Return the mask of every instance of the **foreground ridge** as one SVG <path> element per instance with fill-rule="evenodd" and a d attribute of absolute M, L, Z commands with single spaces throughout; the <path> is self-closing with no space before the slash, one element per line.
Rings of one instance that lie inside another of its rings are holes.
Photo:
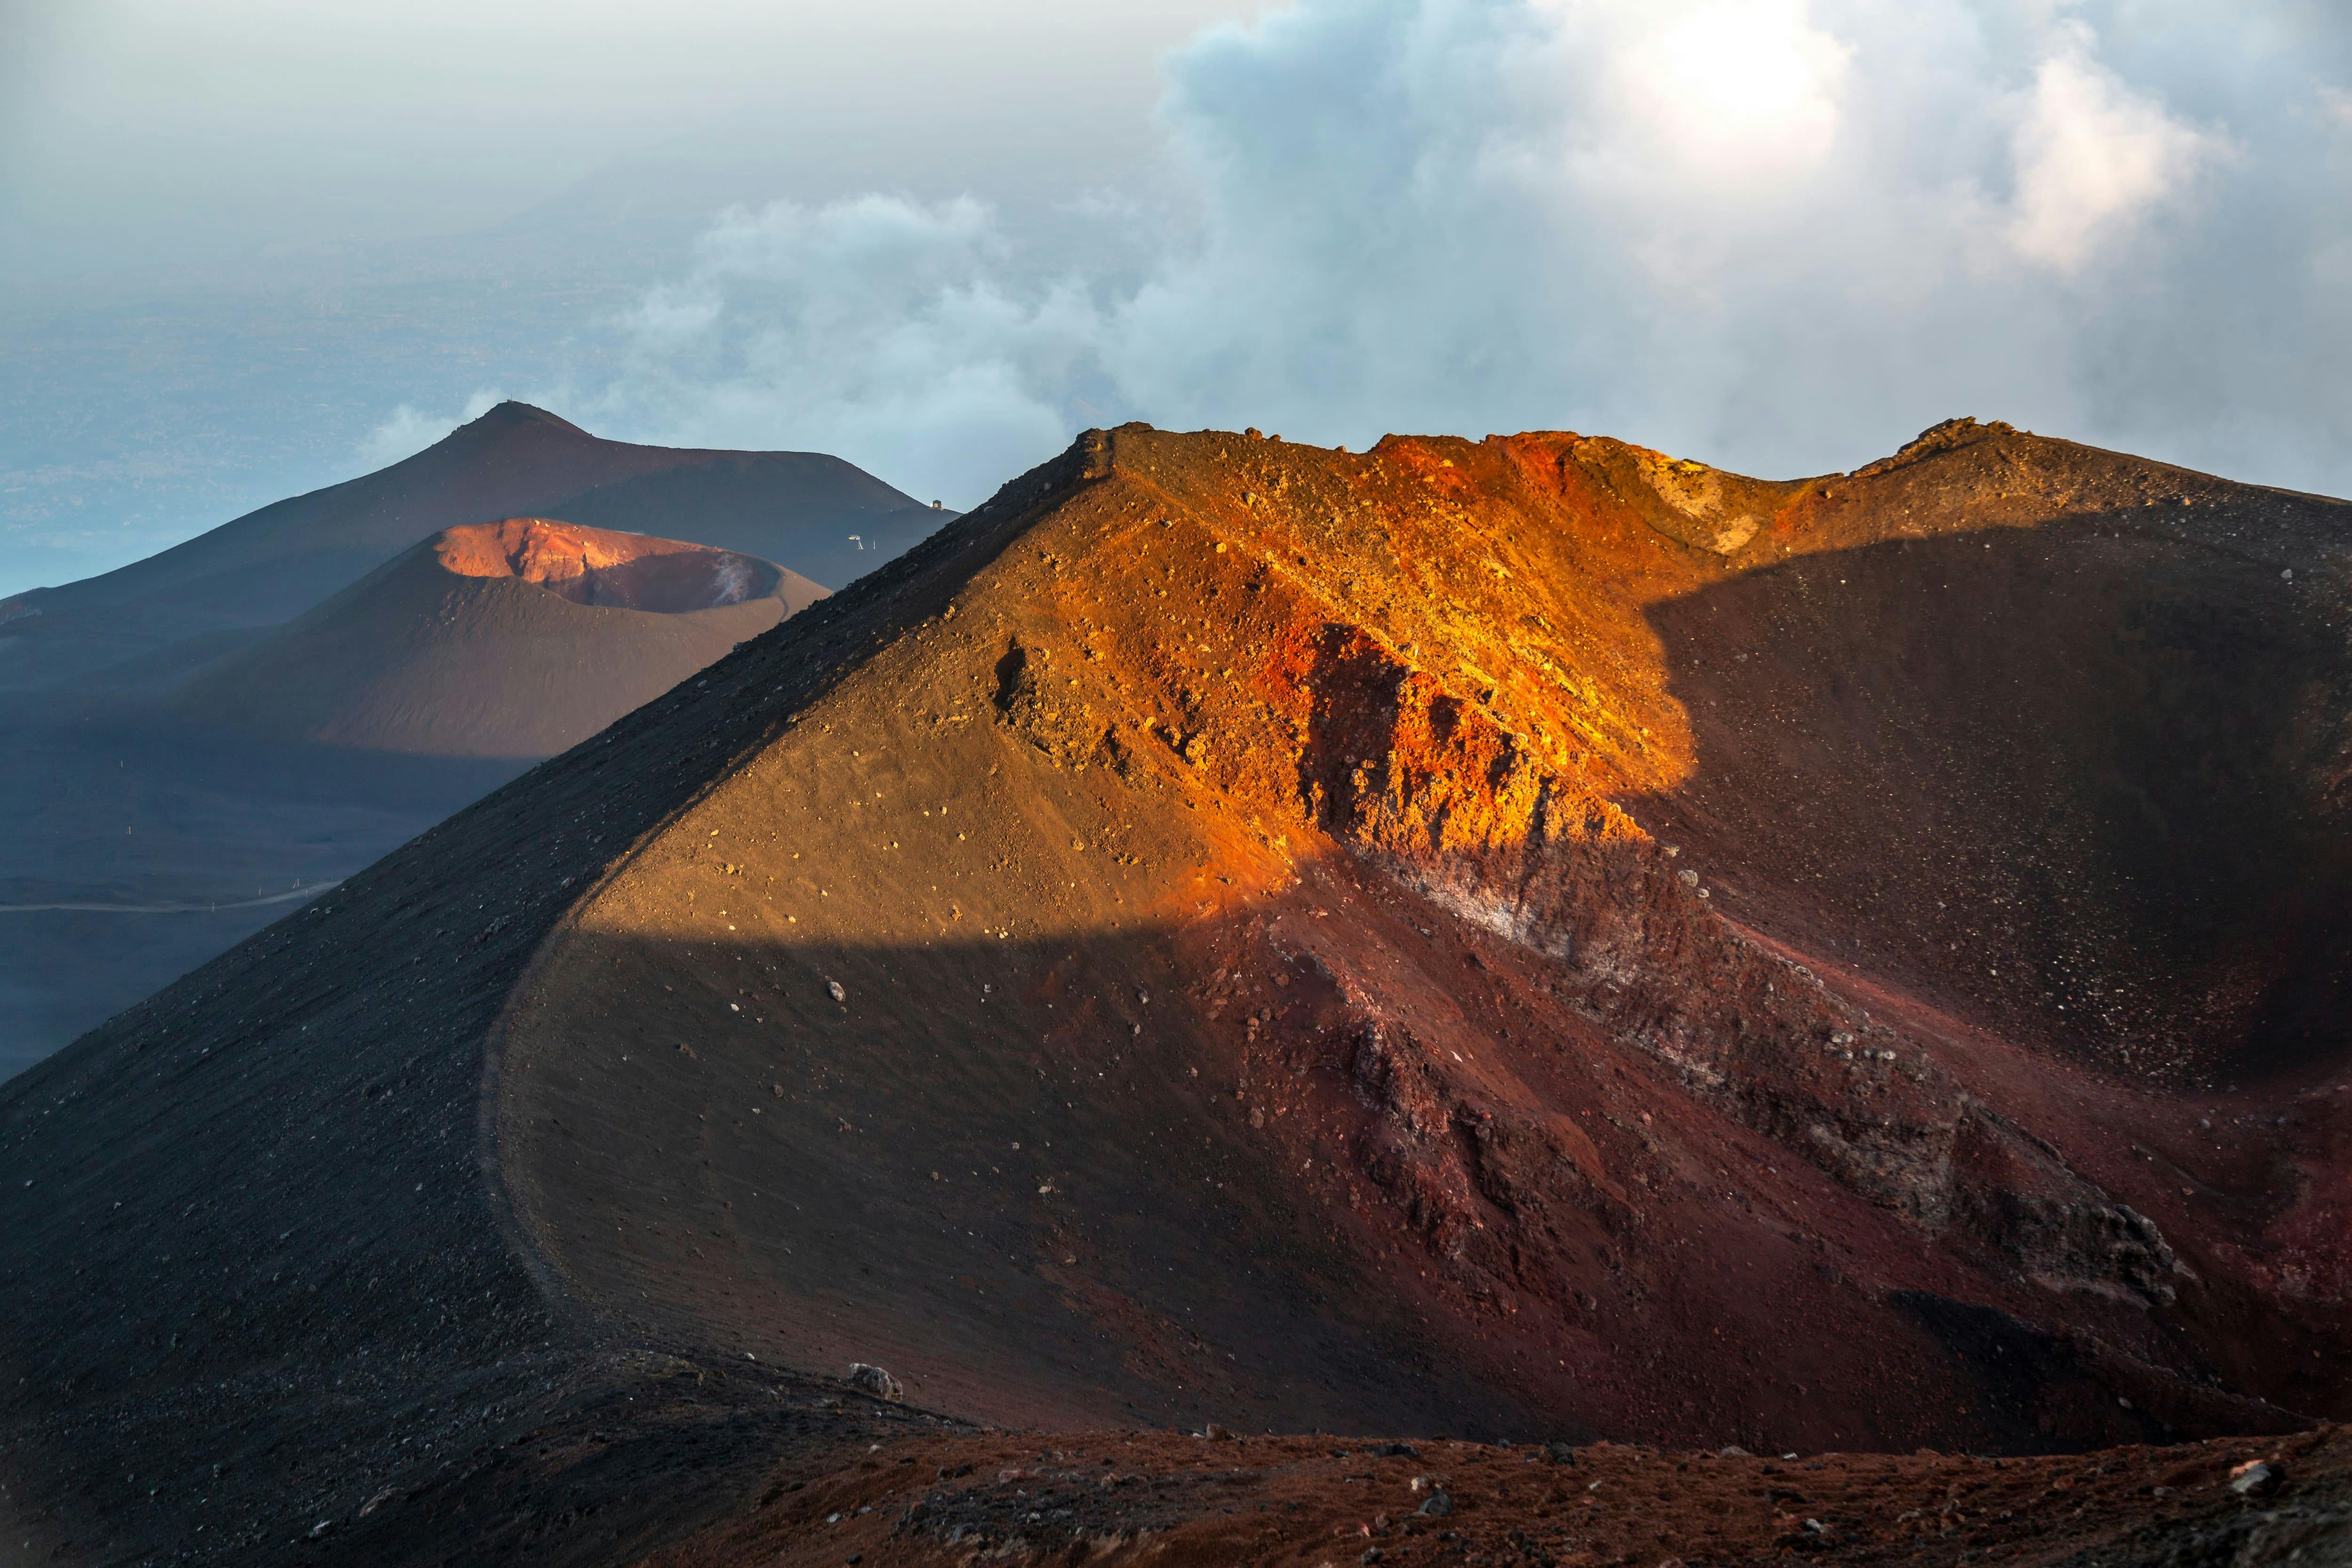
<path fill-rule="evenodd" d="M 779 1549 L 835 1551 L 791 1486 L 879 1441 L 834 1490 L 1012 1440 L 971 1428 L 1326 1430 L 1710 1448 L 2077 1450 L 2240 1436 L 2164 1462 L 2205 1473 L 2260 1434 L 2293 1475 L 2334 1477 L 2344 1384 L 2342 867 L 2344 508 L 1969 423 L 1853 476 L 1767 483 L 1574 435 L 1388 441 L 1360 456 L 1221 433 L 1094 432 L 896 563 L 804 612 L 0 1090 L 1 1265 L 24 1314 L 5 1331 L 12 1484 L 133 1552 L 432 1560 L 435 1542 L 492 1539 L 566 1562 Z M 1475 1510 L 1576 1500 L 1518 1450 L 1463 1451 L 1483 1477 L 1444 1546 L 1499 1551 Z M 902 1518 L 884 1552 L 1000 1551 L 1053 1510 L 980 1500 L 935 1536 Z M 1943 1549 L 1874 1516 L 1724 1533 L 1717 1557 L 1866 1539 L 1878 1553 Z M 1312 1468 L 1250 1483 L 1267 1508 L 1361 1485 Z M 1655 1546 L 1555 1521 L 1529 1557 Z M 2244 1547 L 2227 1485 L 2198 1493 L 2195 1528 Z M 855 1361 L 889 1368 L 903 1407 L 827 1383 Z M 2101 1503 L 2071 1542 L 2126 1544 L 2121 1504 Z M 1185 1468 L 1160 1438 L 1137 1474 Z"/>

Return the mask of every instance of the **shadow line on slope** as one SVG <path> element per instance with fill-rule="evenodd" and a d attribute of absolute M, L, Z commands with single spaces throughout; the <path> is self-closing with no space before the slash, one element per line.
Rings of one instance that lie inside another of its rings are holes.
<path fill-rule="evenodd" d="M 1224 1424 L 1240 1430 L 1396 1430 L 1493 1438 L 1602 1434 L 1705 1445 L 2040 1450 L 2297 1424 L 2297 1418 L 2093 1347 L 2136 1314 L 2063 1308 L 2070 1329 L 2032 1329 L 2032 1292 L 2015 1290 L 1801 1162 L 1803 1156 L 1708 1110 L 1567 1007 L 1547 1011 L 1549 963 L 1347 863 L 1305 869 L 1299 888 L 1189 922 L 977 941 L 851 944 L 735 933 L 583 931 L 520 991 L 499 1051 L 499 1165 L 528 1237 L 575 1301 L 626 1338 L 836 1374 L 853 1360 L 887 1364 L 930 1409 L 1038 1426 Z M 1975 1309 L 2052 1347 L 2031 1391 L 1998 1385 L 1906 1302 L 1920 1295 L 1999 1300 Z M 1697 1171 L 1736 1165 L 1738 1205 Z M 1362 931 L 1318 918 L 1353 896 Z"/>

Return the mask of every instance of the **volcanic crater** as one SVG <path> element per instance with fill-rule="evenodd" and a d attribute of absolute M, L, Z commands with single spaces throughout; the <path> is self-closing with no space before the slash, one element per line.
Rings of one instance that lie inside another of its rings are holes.
<path fill-rule="evenodd" d="M 2352 1138 L 2344 1032 L 2347 508 L 1967 420 L 1853 474 L 1769 483 L 1570 433 L 1387 440 L 1361 455 L 1222 432 L 1097 431 L 883 571 L 807 609 L 0 1089 L 7 1479 L 83 1542 L 194 1560 L 436 1562 L 489 1548 L 543 1562 L 683 1562 L 1064 1560 L 1740 1562 L 1822 1551 L 1864 1558 L 2263 1562 L 2342 1533 Z M 457 553 L 603 595 L 634 564 L 484 534 Z M 2267 1455 L 2291 1482 L 2237 1487 L 2230 1467 Z M 1165 1506 L 1100 1503 L 1123 1474 Z M 1211 1447 L 1167 1431 L 1291 1434 Z M 1414 1511 L 1450 1486 L 1464 1518 Z"/>
<path fill-rule="evenodd" d="M 511 518 L 499 522 L 447 529 L 429 542 L 437 565 L 456 575 L 478 578 L 511 578 L 541 586 L 574 604 L 678 616 L 729 606 L 773 594 L 786 575 L 779 567 L 736 552 L 643 535 L 577 527 L 541 518 Z"/>
<path fill-rule="evenodd" d="M 213 664 L 173 691 L 164 706 L 172 720 L 339 747 L 439 756 L 540 758 L 566 749 L 824 595 L 825 590 L 794 573 L 735 551 L 534 517 L 444 529 L 260 642 Z"/>

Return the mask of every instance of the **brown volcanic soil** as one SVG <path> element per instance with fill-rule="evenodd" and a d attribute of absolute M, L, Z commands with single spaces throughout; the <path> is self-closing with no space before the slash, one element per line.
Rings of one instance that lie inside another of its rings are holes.
<path fill-rule="evenodd" d="M 569 748 L 825 595 L 801 575 L 730 551 L 529 518 L 443 531 L 254 647 L 231 656 L 184 685 L 168 705 L 174 719 L 333 747 L 441 756 L 542 757 Z"/>
<path fill-rule="evenodd" d="M 445 1519 L 495 1519 L 539 1561 L 620 1562 L 693 1530 L 710 1561 L 834 1547 L 752 1478 L 760 1453 L 839 1477 L 849 1430 L 804 1379 L 877 1361 L 940 1416 L 1071 1431 L 1197 1426 L 1789 1449 L 2077 1450 L 2302 1429 L 2347 1405 L 2345 1046 L 2336 972 L 2345 508 L 1963 422 L 1856 476 L 1767 485 L 1576 436 L 1389 442 L 1360 457 L 1222 434 L 1096 433 L 897 564 L 734 655 L 0 1091 L 0 1268 L 23 1311 L 0 1334 L 7 1447 L 37 1496 L 184 1554 L 436 1561 Z M 1522 1558 L 1737 1560 L 1784 1547 L 1747 1470 L 1648 1455 L 1676 1543 L 1643 1540 L 1506 1453 L 1442 1451 L 1468 1499 L 1446 1550 L 1499 1558 L 1498 1527 L 1555 1532 Z M 2019 1469 L 2099 1492 L 2079 1528 L 1915 1537 L 1877 1499 L 1939 1500 L 1982 1468 L 1842 1460 L 1822 1489 L 1839 1551 L 2045 1561 L 2100 1546 L 2135 1504 L 2074 1459 Z M 1217 1494 L 1316 1525 L 1314 1562 L 1365 1512 L 1354 1464 L 1293 1439 L 1234 1485 L 1199 1480 L 1150 1529 L 1206 1562 L 1249 1553 Z M 2192 1457 L 2195 1518 L 2137 1538 L 2125 1560 L 2227 1561 L 2240 1514 Z M 978 1550 L 914 1523 L 856 1549 L 909 1562 Z M 992 1496 L 966 1505 L 994 1552 L 1030 1513 Z M 657 1398 L 643 1353 L 693 1383 Z M 1186 1468 L 1164 1444 L 1138 1474 Z"/>
<path fill-rule="evenodd" d="M 648 1559 L 649 1568 L 728 1568 L 864 1562 L 877 1568 L 1055 1557 L 1112 1565 L 1414 1563 L 1564 1564 L 1789 1562 L 1958 1563 L 2183 1563 L 2340 1564 L 2352 1558 L 2352 1442 L 2338 1429 L 2273 1443 L 2223 1440 L 2194 1446 L 2006 1460 L 1931 1453 L 1772 1458 L 1611 1445 L 1501 1447 L 1451 1442 L 1349 1444 L 1297 1436 L 1218 1441 L 1153 1432 L 921 1436 L 833 1448 L 776 1468 L 752 1508 Z M 2231 1489 L 2231 1470 L 2245 1463 L 2274 1463 L 2289 1479 L 2274 1493 L 2251 1500 Z M 1452 1507 L 1441 1516 L 1419 1512 L 1441 1490 Z"/>

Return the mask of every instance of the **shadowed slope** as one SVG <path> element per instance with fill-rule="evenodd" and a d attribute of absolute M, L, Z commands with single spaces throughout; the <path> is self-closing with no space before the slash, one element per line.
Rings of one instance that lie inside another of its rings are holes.
<path fill-rule="evenodd" d="M 2352 708 L 2343 624 L 2345 509 L 1990 430 L 1972 442 L 1823 492 L 1812 506 L 1824 528 L 1846 510 L 1895 535 L 1822 558 L 1794 560 L 1658 604 L 1652 611 L 1693 736 L 1693 775 L 1656 799 L 1656 826 L 1680 835 L 1731 912 L 1988 1028 L 2159 1079 L 2230 1081 L 2327 1065 L 2344 1040 L 2342 893 L 2348 882 L 2343 780 Z"/>
<path fill-rule="evenodd" d="M 2058 673 L 2115 606 L 2198 594 L 2202 550 L 2309 578 L 2341 559 L 2339 505 L 2245 489 L 1991 427 L 1943 430 L 1878 473 L 1770 486 L 1570 436 L 1388 443 L 1363 456 L 1133 428 L 1095 434 L 878 576 L 815 607 L 551 763 L 0 1092 L 0 1263 L 24 1311 L 0 1342 L 12 1447 L 47 1494 L 105 1513 L 132 1472 L 175 1478 L 142 1528 L 186 1533 L 199 1498 L 264 1541 L 315 1512 L 387 1561 L 497 1467 L 485 1455 L 555 1409 L 530 1388 L 641 1390 L 620 1353 L 646 1345 L 701 1368 L 890 1366 L 926 1407 L 1003 1422 L 1317 1426 L 1805 1447 L 2063 1447 L 2287 1427 L 2344 1407 L 2341 1047 L 2278 1060 L 2255 1025 L 2212 1046 L 2247 1087 L 2209 1090 L 2058 1023 L 2041 992 L 1981 997 L 1922 939 L 1884 974 L 1846 955 L 1900 944 L 1808 872 L 1811 842 L 1902 844 L 1912 822 L 1974 814 L 1995 868 L 2048 841 L 2042 820 L 1988 817 L 2010 780 L 2105 824 L 2111 761 L 2188 819 L 2210 795 L 2152 761 L 2135 727 L 2230 710 L 2176 682 L 2067 754 L 2118 685 L 2055 676 L 2007 757 L 1914 771 L 1918 813 L 1870 798 L 1885 773 L 1806 766 L 1809 753 L 1884 755 L 1918 722 L 1985 725 L 1974 614 L 1954 615 L 1909 682 L 1872 671 L 1900 616 L 1842 661 L 1804 634 L 1813 577 L 1906 537 L 2047 540 L 2013 570 L 2061 583 L 2105 560 L 2074 524 L 2167 487 L 2198 507 L 2156 516 L 2076 622 L 2017 615 Z M 1774 632 L 1770 729 L 1723 731 L 1691 700 L 1702 672 L 1758 646 L 1708 606 L 1756 595 Z M 2067 888 L 2127 939 L 2159 908 L 2094 859 Z M 2331 754 L 2322 738 L 2239 764 L 2273 800 L 2324 803 L 2305 758 Z M 2265 613 L 2261 626 L 2326 691 L 2333 646 Z M 271 1465 L 339 1431 L 335 1473 L 292 1490 Z M 193 1483 L 230 1431 L 246 1467 L 236 1482 Z M 2180 940 L 2225 973 L 2242 948 L 2191 931 Z M 581 1523 L 541 1548 L 604 1562 Z M 2144 966 L 2146 1007 L 2187 1005 Z M 2319 804 L 2284 831 L 2331 842 Z M 643 1427 L 614 1404 L 597 1439 Z"/>
<path fill-rule="evenodd" d="M 183 687 L 169 705 L 175 719 L 338 747 L 446 756 L 542 757 L 568 748 L 824 595 L 805 578 L 736 552 L 530 518 L 438 533 L 252 648 L 232 656 Z"/>
<path fill-rule="evenodd" d="M 698 1425 L 673 1442 L 641 1426 L 668 1481 L 624 1509 L 609 1489 L 577 1497 L 545 1528 L 469 1512 L 497 1500 L 505 1444 L 562 1410 L 606 1428 L 635 1390 L 660 1409 L 678 1364 L 631 1354 L 546 1290 L 534 1251 L 512 1232 L 483 1106 L 497 1069 L 483 1047 L 532 951 L 582 889 L 768 731 L 775 711 L 686 686 L 625 719 L 596 742 L 541 766 L 0 1088 L 0 1278 L 17 1310 L 0 1334 L 0 1411 L 10 1494 L 63 1512 L 63 1531 L 101 1561 L 169 1549 L 185 1561 L 310 1561 L 315 1525 L 350 1531 L 363 1510 L 406 1551 L 463 1552 L 503 1538 L 552 1561 L 622 1561 L 634 1529 L 677 1530 L 733 1472 L 684 1462 Z M 734 660 L 788 707 L 837 676 L 842 653 L 891 626 L 887 583 L 820 604 Z M 383 1506 L 417 1491 L 457 1532 L 441 1548 L 415 1513 Z M 747 1394 L 772 1409 L 772 1380 Z"/>

